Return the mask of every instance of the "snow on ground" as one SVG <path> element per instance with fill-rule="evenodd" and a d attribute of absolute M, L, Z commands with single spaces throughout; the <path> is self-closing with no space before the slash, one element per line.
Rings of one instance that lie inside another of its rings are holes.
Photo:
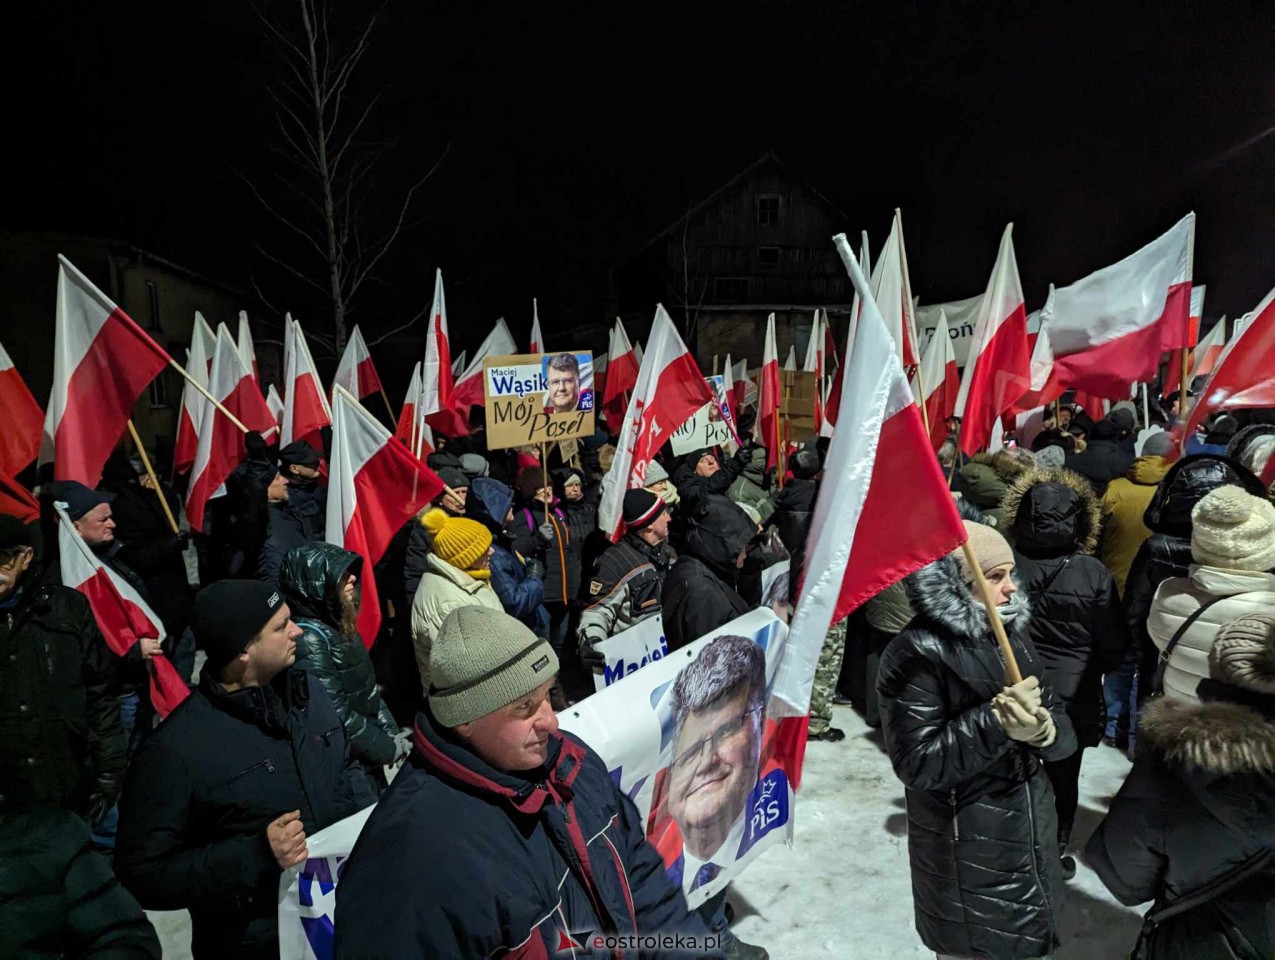
<path fill-rule="evenodd" d="M 735 909 L 735 931 L 743 940 L 765 946 L 773 960 L 806 960 L 821 957 L 874 960 L 932 956 L 921 944 L 914 931 L 902 788 L 883 753 L 881 738 L 850 707 L 837 707 L 834 723 L 848 734 L 843 743 L 810 743 L 797 805 L 794 847 L 771 847 L 732 885 L 730 899 Z M 1140 913 L 1118 904 L 1077 854 L 1078 873 L 1069 886 L 1062 917 L 1063 946 L 1055 955 L 1058 960 L 1097 960 L 1128 955 L 1141 927 Z M 1074 832 L 1075 851 L 1081 850 L 1128 771 L 1129 763 L 1117 750 L 1101 747 L 1086 751 L 1081 780 L 1081 803 Z M 185 911 L 149 914 L 158 931 L 166 960 L 189 959 L 189 920 Z"/>

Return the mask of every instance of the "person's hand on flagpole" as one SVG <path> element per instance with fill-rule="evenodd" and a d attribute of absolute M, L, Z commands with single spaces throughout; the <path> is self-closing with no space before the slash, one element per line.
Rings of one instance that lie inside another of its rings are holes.
<path fill-rule="evenodd" d="M 138 640 L 140 652 L 143 659 L 148 660 L 152 659 L 157 656 L 164 656 L 161 643 L 157 638 L 143 637 Z"/>

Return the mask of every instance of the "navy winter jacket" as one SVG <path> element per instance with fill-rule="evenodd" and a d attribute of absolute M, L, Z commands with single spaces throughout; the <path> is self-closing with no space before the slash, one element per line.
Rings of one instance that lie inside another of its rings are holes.
<path fill-rule="evenodd" d="M 470 486 L 466 504 L 466 516 L 484 524 L 492 532 L 494 553 L 490 563 L 491 585 L 507 613 L 521 621 L 542 638 L 548 638 L 549 616 L 544 606 L 545 592 L 543 579 L 528 575 L 524 561 L 512 548 L 510 540 L 504 529 L 504 520 L 513 503 L 513 493 L 507 485 L 489 478 L 476 478 Z"/>

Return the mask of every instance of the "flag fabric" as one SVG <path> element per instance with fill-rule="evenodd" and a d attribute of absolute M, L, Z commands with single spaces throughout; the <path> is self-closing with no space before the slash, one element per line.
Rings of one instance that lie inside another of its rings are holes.
<path fill-rule="evenodd" d="M 731 359 L 731 355 L 727 353 L 723 368 L 723 391 L 730 414 L 732 430 L 734 430 L 738 415 L 738 409 L 734 386 L 734 372 Z"/>
<path fill-rule="evenodd" d="M 466 370 L 467 360 L 467 350 L 462 350 L 459 356 L 452 362 L 451 369 L 454 377 Z"/>
<path fill-rule="evenodd" d="M 284 407 L 280 428 L 280 445 L 285 446 L 297 440 L 305 440 L 322 452 L 321 428 L 331 425 L 331 410 L 304 334 L 300 324 L 289 316 L 285 320 L 285 356 Z"/>
<path fill-rule="evenodd" d="M 259 368 L 247 313 L 241 310 L 239 314 L 237 349 L 250 370 L 251 375 L 259 391 L 261 386 Z M 285 327 L 285 340 L 286 338 L 286 325 Z M 209 356 L 211 356 L 211 347 Z"/>
<path fill-rule="evenodd" d="M 638 373 L 638 362 L 621 319 L 617 317 L 609 337 L 609 349 L 602 403 L 602 416 L 610 433 L 618 435 L 621 429 L 629 398 L 636 384 Z"/>
<path fill-rule="evenodd" d="M 1061 397 L 1067 388 L 1054 376 L 1054 355 L 1049 331 L 1054 299 L 1054 288 L 1051 284 L 1045 306 L 1027 316 L 1027 330 L 1035 328 L 1036 332 L 1027 335 L 1031 352 L 1029 361 L 1030 381 L 1028 390 L 1021 395 L 1011 408 L 1011 413 L 1020 414 L 1041 408 Z"/>
<path fill-rule="evenodd" d="M 1188 346 L 1195 217 L 1191 212 L 1164 235 L 1127 257 L 1068 286 L 1056 289 L 1050 326 L 1056 377 L 1061 384 L 1110 399 L 1128 398 L 1133 383 L 1150 381 L 1157 373 L 1161 354 Z"/>
<path fill-rule="evenodd" d="M 960 379 L 945 315 L 941 316 L 929 343 L 924 350 L 921 363 L 918 368 L 918 376 L 913 378 L 912 388 L 914 397 L 918 405 L 924 405 L 929 427 L 929 435 L 932 446 L 937 451 L 947 437 L 946 421 L 954 414 Z"/>
<path fill-rule="evenodd" d="M 1187 347 L 1195 347 L 1199 341 L 1199 330 L 1206 290 L 1206 284 L 1191 287 Z M 1165 371 L 1164 381 L 1161 390 L 1161 396 L 1169 396 L 1179 391 L 1181 376 L 1181 359 L 1180 355 L 1171 355 Z"/>
<path fill-rule="evenodd" d="M 0 513 L 8 514 L 17 517 L 23 524 L 28 525 L 38 520 L 40 516 L 40 510 L 38 502 L 29 490 L 16 481 L 12 476 L 0 472 Z"/>
<path fill-rule="evenodd" d="M 1190 369 L 1189 382 L 1193 382 L 1198 377 L 1209 375 L 1215 368 L 1225 346 L 1226 340 L 1226 320 L 1224 316 L 1196 346 L 1193 356 L 1193 363 Z"/>
<path fill-rule="evenodd" d="M 833 239 L 860 296 L 862 309 L 852 338 L 846 342 L 839 428 L 832 437 L 813 516 L 799 601 L 790 625 L 790 644 L 775 682 L 776 687 L 790 683 L 801 688 L 795 706 L 807 711 L 815 670 L 829 627 L 882 589 L 952 551 L 966 539 L 965 530 L 932 450 L 900 363 L 898 349 L 870 293 L 867 282 L 843 233 Z"/>
<path fill-rule="evenodd" d="M 276 427 L 281 424 L 285 405 L 277 390 L 273 384 L 269 384 L 267 389 L 266 400 L 267 406 L 275 421 Z"/>
<path fill-rule="evenodd" d="M 450 410 L 454 385 L 454 380 L 443 283 L 441 269 L 436 269 L 436 279 L 434 296 L 426 338 L 426 349 L 422 369 L 422 381 L 418 412 L 418 416 L 424 417 L 445 414 Z M 449 435 L 459 436 L 468 434 L 467 420 L 463 433 L 454 433 Z"/>
<path fill-rule="evenodd" d="M 826 319 L 819 309 L 815 309 L 810 337 L 807 348 L 803 370 L 814 375 L 814 421 L 813 428 L 815 436 L 820 436 L 823 422 L 823 396 L 822 392 L 824 359 L 824 330 Z"/>
<path fill-rule="evenodd" d="M 795 372 L 798 370 L 796 357 L 795 344 L 790 345 L 790 350 L 783 367 L 784 371 Z"/>
<path fill-rule="evenodd" d="M 538 314 L 538 305 L 536 299 L 533 297 L 533 320 L 530 338 L 530 353 L 535 354 L 540 354 L 544 353 L 543 341 Z"/>
<path fill-rule="evenodd" d="M 890 233 L 872 272 L 871 292 L 899 349 L 901 359 L 905 370 L 919 364 L 919 350 L 916 344 L 914 309 L 903 249 L 900 211 L 896 210 Z"/>
<path fill-rule="evenodd" d="M 1275 289 L 1273 289 L 1256 308 L 1248 322 L 1233 336 L 1222 352 L 1200 396 L 1191 410 L 1180 439 L 1182 449 L 1209 415 L 1225 410 L 1275 406 Z"/>
<path fill-rule="evenodd" d="M 36 459 L 40 451 L 45 414 L 32 394 L 2 344 L 0 344 L 0 422 L 3 426 L 0 430 L 0 475 L 15 475 Z"/>
<path fill-rule="evenodd" d="M 365 341 L 358 326 L 354 325 L 334 377 L 334 387 L 339 384 L 360 400 L 382 390 L 382 384 Z"/>
<path fill-rule="evenodd" d="M 658 305 L 647 349 L 626 411 L 612 468 L 603 478 L 597 525 L 614 542 L 623 534 L 622 503 L 625 490 L 644 486 L 647 467 L 660 448 L 699 409 L 714 399 L 700 371 L 662 305 Z"/>
<path fill-rule="evenodd" d="M 423 414 L 427 425 L 448 437 L 468 436 L 470 411 L 475 406 L 484 406 L 483 362 L 486 357 L 517 354 L 517 348 L 505 321 L 501 317 L 477 350 L 474 358 L 452 386 L 449 405 L 436 413 L 428 413 L 431 396 L 427 364 L 422 369 Z"/>
<path fill-rule="evenodd" d="M 243 433 L 209 399 L 205 398 L 196 453 L 187 494 L 186 508 L 191 530 L 202 531 L 204 527 L 205 509 L 209 500 L 223 493 L 225 479 L 246 455 Z M 218 328 L 209 386 L 210 393 L 248 429 L 266 434 L 274 427 L 273 416 L 227 328 L 222 324 Z"/>
<path fill-rule="evenodd" d="M 136 401 L 153 379 L 172 361 L 167 352 L 60 254 L 56 304 L 53 384 L 45 419 L 39 460 L 41 465 L 52 462 L 55 480 L 76 480 L 92 488 L 99 483 L 102 467 L 124 432 Z"/>
<path fill-rule="evenodd" d="M 757 415 L 754 427 L 754 437 L 767 449 L 767 470 L 780 462 L 780 439 L 778 433 L 781 399 L 781 382 L 777 356 L 775 314 L 771 313 L 768 318 L 764 344 L 763 360 L 758 387 L 758 400 Z"/>
<path fill-rule="evenodd" d="M 193 466 L 206 398 L 190 380 L 196 381 L 207 390 L 209 383 L 209 373 L 212 356 L 209 346 L 215 351 L 216 338 L 201 314 L 196 311 L 186 369 L 189 379 L 185 381 L 174 451 L 174 474 L 186 473 Z"/>
<path fill-rule="evenodd" d="M 143 637 L 162 641 L 165 636 L 162 622 L 132 585 L 113 570 L 103 564 L 84 541 L 60 503 L 55 505 L 58 521 L 58 536 L 60 571 L 63 585 L 76 590 L 86 597 L 101 633 L 114 654 L 122 658 Z M 149 690 L 151 702 L 161 717 L 166 717 L 189 693 L 189 689 L 166 657 L 157 656 L 147 662 L 150 679 Z"/>
<path fill-rule="evenodd" d="M 394 433 L 395 438 L 412 447 L 414 435 L 414 426 L 417 421 L 416 413 L 419 401 L 421 386 L 421 374 L 422 362 L 418 361 L 414 367 Z"/>
<path fill-rule="evenodd" d="M 1013 246 L 1011 222 L 1003 233 L 998 254 L 981 305 L 968 360 L 958 393 L 956 415 L 961 416 L 960 447 L 968 455 L 972 455 L 988 444 L 996 418 L 1011 408 L 1030 387 L 1030 353 L 1027 340 L 1025 305 Z"/>
<path fill-rule="evenodd" d="M 843 366 L 838 368 L 838 375 L 832 380 L 824 406 L 824 415 L 830 432 L 835 427 L 839 413 L 843 377 L 841 373 Z M 859 256 L 859 267 L 864 276 L 870 276 L 870 263 L 867 231 L 861 233 L 861 244 Z M 856 289 L 853 297 L 849 326 L 852 342 L 853 334 L 861 309 L 860 295 Z"/>
<path fill-rule="evenodd" d="M 378 636 L 381 620 L 381 606 L 374 571 L 395 534 L 443 490 L 443 481 L 405 447 L 345 389 L 339 385 L 334 389 L 332 439 L 326 521 L 327 540 L 362 557 L 361 604 L 357 622 L 364 644 L 370 648 Z"/>

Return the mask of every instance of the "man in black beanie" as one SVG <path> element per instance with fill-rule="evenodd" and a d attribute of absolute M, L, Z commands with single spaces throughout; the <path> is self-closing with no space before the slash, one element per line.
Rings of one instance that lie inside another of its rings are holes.
<path fill-rule="evenodd" d="M 324 539 L 326 514 L 327 491 L 321 482 L 322 474 L 322 459 L 319 452 L 306 441 L 297 440 L 281 448 L 279 452 L 280 470 L 288 484 L 287 509 L 297 518 L 306 541 L 320 541 Z"/>
<path fill-rule="evenodd" d="M 305 837 L 375 801 L 349 755 L 341 721 L 321 686 L 293 667 L 299 630 L 275 587 L 253 580 L 223 580 L 202 590 L 195 602 L 191 628 L 208 657 L 197 690 L 175 710 L 141 749 L 127 774 L 116 848 L 116 870 L 122 882 L 148 910 L 189 909 L 192 918 L 194 958 L 277 958 L 277 889 L 281 872 L 306 859 Z"/>

